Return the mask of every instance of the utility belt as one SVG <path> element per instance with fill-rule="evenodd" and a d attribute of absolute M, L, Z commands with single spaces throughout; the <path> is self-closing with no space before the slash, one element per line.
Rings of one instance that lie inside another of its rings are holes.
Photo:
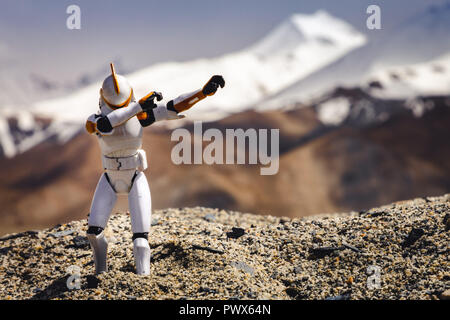
<path fill-rule="evenodd" d="M 102 156 L 102 160 L 103 166 L 105 170 L 133 170 L 144 171 L 147 167 L 147 163 L 146 154 L 144 150 L 140 149 L 134 155 L 126 157 L 112 157 Z"/>

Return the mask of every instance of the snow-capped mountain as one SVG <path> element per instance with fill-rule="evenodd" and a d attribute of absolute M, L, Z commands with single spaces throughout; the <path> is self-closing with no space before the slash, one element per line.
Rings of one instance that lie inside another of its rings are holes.
<path fill-rule="evenodd" d="M 360 89 L 350 88 L 339 88 L 312 100 L 316 107 L 319 120 L 326 125 L 338 126 L 344 124 L 349 124 L 361 126 L 385 121 L 408 108 L 414 116 L 419 117 L 434 107 L 431 97 L 448 97 L 450 93 L 450 53 L 427 62 L 408 65 L 393 66 L 375 71 L 364 78 Z M 450 106 L 450 99 L 446 98 L 445 105 Z"/>
<path fill-rule="evenodd" d="M 400 24 L 375 41 L 369 41 L 351 26 L 323 11 L 319 11 L 312 15 L 296 14 L 284 21 L 265 37 L 251 46 L 238 52 L 211 59 L 198 59 L 193 61 L 160 63 L 126 75 L 134 87 L 136 97 L 144 96 L 150 90 L 162 91 L 166 102 L 182 93 L 194 90 L 202 86 L 212 74 L 223 74 L 228 85 L 219 93 L 186 112 L 189 120 L 215 120 L 249 108 L 262 109 L 279 108 L 307 100 L 316 101 L 338 86 L 366 87 L 372 96 L 382 99 L 409 99 L 414 102 L 416 96 L 447 95 L 450 91 L 450 4 L 439 7 L 431 7 Z M 94 82 L 66 96 L 23 105 L 0 109 L 0 141 L 4 154 L 11 157 L 32 147 L 42 141 L 51 138 L 61 141 L 69 139 L 84 122 L 87 116 L 97 110 L 98 92 L 101 82 Z M 338 100 L 324 104 L 319 110 L 327 123 L 340 123 L 340 117 L 344 117 L 348 104 Z M 42 126 L 41 119 L 51 119 L 51 125 Z M 108 66 L 104 66 L 104 74 L 108 74 Z M 67 130 L 59 130 L 63 125 Z"/>
<path fill-rule="evenodd" d="M 450 91 L 450 53 L 448 53 L 430 61 L 407 65 L 398 65 L 376 70 L 365 77 L 365 82 L 372 87 L 371 94 L 378 97 L 389 99 L 411 98 L 417 96 L 444 95 L 448 95 Z"/>
<path fill-rule="evenodd" d="M 446 69 L 450 69 L 449 61 L 443 57 L 450 52 L 450 3 L 438 7 L 433 6 L 403 22 L 392 30 L 381 31 L 384 35 L 373 41 L 368 41 L 365 45 L 360 47 L 316 72 L 283 89 L 266 101 L 262 101 L 258 105 L 263 108 L 277 108 L 281 105 L 287 105 L 317 97 L 337 86 L 354 86 L 359 85 L 375 73 L 388 73 L 391 67 L 412 66 L 440 58 L 440 65 Z M 438 72 L 434 74 L 438 77 L 428 77 L 421 80 L 430 82 L 429 87 L 439 80 Z M 402 95 L 402 99 L 415 92 L 402 90 L 406 95 Z M 450 92 L 450 87 L 446 92 Z"/>
<path fill-rule="evenodd" d="M 187 115 L 190 120 L 211 120 L 221 118 L 231 113 L 241 111 L 252 106 L 257 102 L 275 93 L 331 63 L 358 47 L 364 44 L 366 40 L 364 36 L 347 23 L 330 15 L 324 11 L 319 11 L 312 15 L 294 14 L 281 24 L 265 37 L 250 47 L 240 51 L 211 59 L 201 59 L 185 62 L 170 62 L 157 64 L 130 74 L 126 74 L 134 89 L 136 98 L 146 95 L 151 90 L 161 91 L 167 101 L 183 93 L 190 92 L 199 88 L 214 74 L 222 74 L 226 80 L 226 87 L 217 94 L 188 111 Z M 5 154 L 10 157 L 33 146 L 45 137 L 60 135 L 58 131 L 51 131 L 53 126 L 42 128 L 37 125 L 38 136 L 18 130 L 19 134 L 8 134 L 9 119 L 14 118 L 17 109 L 33 114 L 28 119 L 48 118 L 59 123 L 55 128 L 61 125 L 70 127 L 83 125 L 88 115 L 97 111 L 101 82 L 96 82 L 65 96 L 32 104 L 14 105 L 0 109 L 1 143 Z M 105 65 L 105 77 L 109 71 L 109 66 Z M 116 68 L 120 75 L 121 68 Z"/>
<path fill-rule="evenodd" d="M 166 99 L 174 98 L 180 94 L 198 89 L 214 74 L 222 74 L 227 82 L 225 90 L 189 111 L 189 118 L 202 119 L 220 118 L 227 114 L 241 110 L 295 82 L 343 56 L 365 42 L 365 37 L 345 22 L 333 17 L 323 10 L 311 15 L 295 14 L 285 21 L 259 42 L 247 49 L 212 59 L 200 59 L 182 63 L 171 62 L 154 65 L 126 76 L 132 84 L 137 97 L 143 96 L 151 90 L 161 91 Z M 87 115 L 97 110 L 98 91 L 101 83 L 96 83 L 91 86 L 78 91 L 70 96 L 48 101 L 43 101 L 33 106 L 33 110 L 41 115 L 49 116 L 71 121 L 84 121 Z M 109 67 L 105 66 L 105 76 Z"/>

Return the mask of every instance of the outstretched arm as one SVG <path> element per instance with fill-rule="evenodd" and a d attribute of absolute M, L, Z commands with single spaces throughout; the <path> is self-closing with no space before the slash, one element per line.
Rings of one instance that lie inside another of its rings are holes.
<path fill-rule="evenodd" d="M 157 121 L 164 120 L 170 120 L 183 118 L 184 116 L 177 114 L 191 108 L 195 104 L 208 96 L 214 95 L 219 87 L 223 88 L 225 84 L 223 77 L 219 75 L 214 75 L 203 87 L 203 88 L 190 93 L 184 94 L 168 102 L 166 106 L 154 104 L 153 100 L 154 98 L 154 91 L 139 101 L 144 111 L 137 116 L 140 121 L 142 126 L 148 126 Z"/>
<path fill-rule="evenodd" d="M 167 109 L 173 111 L 177 113 L 185 111 L 191 108 L 195 104 L 208 96 L 211 96 L 215 94 L 219 86 L 222 88 L 225 86 L 225 81 L 223 77 L 219 75 L 214 75 L 203 87 L 203 88 L 187 94 L 182 95 L 172 100 L 167 103 Z"/>
<path fill-rule="evenodd" d="M 91 115 L 88 119 L 86 123 L 86 130 L 90 133 L 99 133 L 103 135 L 107 135 L 112 133 L 114 127 L 116 127 L 125 122 L 143 110 L 140 104 L 135 102 L 132 102 L 126 107 L 115 110 L 107 115 Z"/>
<path fill-rule="evenodd" d="M 137 114 L 137 117 L 143 127 L 148 126 L 157 121 L 164 120 L 169 120 L 182 118 L 182 117 L 173 112 L 168 110 L 165 105 L 158 105 L 154 103 L 155 97 L 158 102 L 163 98 L 161 93 L 153 91 L 138 101 L 144 111 Z"/>

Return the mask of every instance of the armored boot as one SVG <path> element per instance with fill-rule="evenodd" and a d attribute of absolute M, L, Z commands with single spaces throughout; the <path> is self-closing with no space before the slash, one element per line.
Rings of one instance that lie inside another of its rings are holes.
<path fill-rule="evenodd" d="M 103 272 L 107 272 L 107 255 L 108 243 L 102 228 L 97 228 L 96 233 L 91 226 L 87 233 L 87 237 L 90 243 L 93 253 L 94 258 L 95 270 L 96 274 L 99 274 Z"/>
<path fill-rule="evenodd" d="M 149 244 L 147 239 L 140 237 L 133 240 L 133 252 L 135 261 L 136 269 L 136 273 L 139 275 L 150 275 L 150 249 Z"/>

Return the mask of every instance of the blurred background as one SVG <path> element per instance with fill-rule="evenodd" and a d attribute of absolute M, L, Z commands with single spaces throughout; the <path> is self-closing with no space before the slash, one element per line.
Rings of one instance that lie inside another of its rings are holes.
<path fill-rule="evenodd" d="M 324 213 L 366 209 L 398 200 L 449 193 L 450 186 L 450 2 L 429 0 L 367 1 L 357 0 L 327 1 L 267 0 L 227 1 L 95 1 L 1 0 L 0 9 L 0 234 L 43 227 L 86 217 L 101 169 L 100 153 L 96 139 L 84 132 L 85 119 L 98 109 L 98 93 L 102 81 L 109 73 L 109 62 L 114 62 L 118 73 L 128 77 L 138 98 L 153 90 L 161 91 L 167 101 L 183 93 L 198 89 L 214 74 L 222 74 L 227 82 L 226 88 L 186 112 L 187 120 L 154 125 L 144 130 L 144 148 L 147 152 L 150 167 L 146 172 L 152 192 L 153 208 L 202 206 L 262 214 L 296 217 Z M 278 175 L 260 176 L 260 165 L 173 165 L 169 156 L 174 143 L 169 140 L 174 127 L 181 126 L 193 131 L 193 120 L 204 120 L 204 128 L 280 129 L 280 159 Z M 74 4 L 81 8 L 81 30 L 71 30 L 66 27 L 67 7 Z M 369 29 L 366 23 L 370 15 L 366 11 L 371 4 L 381 8 L 381 29 Z M 115 210 L 127 210 L 122 198 Z"/>

